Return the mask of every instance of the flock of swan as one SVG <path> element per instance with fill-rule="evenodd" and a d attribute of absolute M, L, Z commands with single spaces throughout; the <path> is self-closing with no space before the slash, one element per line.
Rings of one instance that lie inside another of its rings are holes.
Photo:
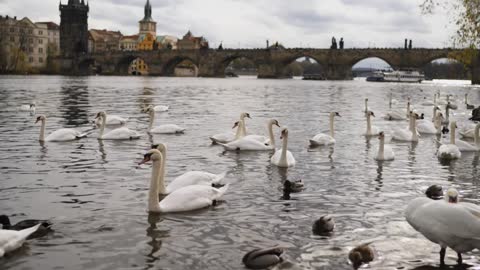
<path fill-rule="evenodd" d="M 462 263 L 461 254 L 480 247 L 480 207 L 470 203 L 459 201 L 459 192 L 451 187 L 443 197 L 443 189 L 433 186 L 426 191 L 427 196 L 414 199 L 408 203 L 405 213 L 406 220 L 415 229 L 431 241 L 441 246 L 440 262 L 443 266 L 447 246 L 458 253 L 458 264 Z M 222 182 L 226 173 L 216 174 L 203 171 L 189 171 L 171 180 L 166 184 L 167 145 L 161 143 L 152 146 L 145 154 L 139 165 L 152 161 L 152 170 L 148 195 L 148 212 L 164 213 L 190 211 L 214 205 L 227 191 L 230 184 Z M 436 137 L 439 147 L 437 153 L 438 159 L 451 160 L 460 158 L 463 151 L 480 151 L 480 124 L 469 123 L 463 125 L 459 132 L 460 136 L 474 139 L 474 144 L 464 140 L 456 139 L 457 120 L 450 120 L 450 110 L 460 107 L 450 95 L 442 97 L 436 92 L 432 102 L 424 101 L 421 106 L 433 108 L 432 119 L 426 119 L 424 114 L 413 108 L 410 98 L 406 101 L 406 107 L 393 109 L 393 105 L 400 103 L 390 96 L 389 103 L 390 110 L 383 116 L 387 120 L 397 121 L 408 120 L 408 126 L 395 128 L 391 133 L 391 143 L 395 141 L 418 142 L 424 134 L 438 135 L 449 132 L 451 140 L 441 141 Z M 296 161 L 293 155 L 288 149 L 288 127 L 281 127 L 276 119 L 269 120 L 267 124 L 267 136 L 256 134 L 248 134 L 247 121 L 250 117 L 250 113 L 241 113 L 238 121 L 233 124 L 235 132 L 229 131 L 212 135 L 210 139 L 213 144 L 218 144 L 227 151 L 272 151 L 271 164 L 285 168 L 295 166 Z M 128 119 L 101 111 L 96 114 L 95 122 L 98 127 L 98 140 L 131 140 L 141 138 L 141 134 L 124 126 Z M 365 99 L 365 109 L 366 126 L 364 136 L 371 137 L 378 137 L 379 142 L 374 159 L 380 161 L 390 161 L 395 159 L 395 154 L 390 144 L 386 144 L 386 132 L 373 125 L 374 112 L 368 105 L 368 99 Z M 0 232 L 0 256 L 21 246 L 28 237 L 37 231 L 42 224 L 33 224 L 27 227 L 11 228 L 5 224 Z M 258 269 L 270 266 L 282 261 L 283 248 L 278 247 L 262 249 L 256 249 L 243 256 L 243 262 L 248 268 Z M 46 142 L 71 141 L 88 137 L 93 130 L 83 131 L 67 128 L 58 129 L 45 136 L 47 118 L 43 115 L 38 115 L 35 123 L 41 122 L 39 140 Z M 155 113 L 169 110 L 168 106 L 150 106 L 142 110 L 150 117 L 148 133 L 173 134 L 184 133 L 187 129 L 174 124 L 155 125 Z M 311 147 L 331 146 L 336 144 L 334 123 L 336 118 L 342 116 L 337 112 L 330 112 L 329 117 L 329 134 L 320 133 L 307 140 Z M 350 252 L 349 258 L 355 268 L 374 259 L 374 253 L 368 243 L 357 247 Z M 328 234 L 334 230 L 335 224 L 331 216 L 325 215 L 315 221 L 311 229 L 314 234 Z M 284 188 L 293 189 L 303 187 L 303 182 L 291 182 L 287 180 Z M 277 148 L 274 126 L 280 129 L 281 148 Z M 19 107 L 22 110 L 35 113 L 35 103 Z M 121 126 L 110 131 L 105 132 L 105 126 Z M 472 109 L 465 94 L 466 110 Z M 445 115 L 440 107 L 444 105 Z"/>

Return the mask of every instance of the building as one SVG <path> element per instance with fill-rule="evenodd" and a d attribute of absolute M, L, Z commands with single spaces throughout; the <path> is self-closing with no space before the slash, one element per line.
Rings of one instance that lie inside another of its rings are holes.
<path fill-rule="evenodd" d="M 136 51 L 137 49 L 137 44 L 139 37 L 138 35 L 133 35 L 129 36 L 123 36 L 120 40 L 120 50 L 125 51 Z"/>
<path fill-rule="evenodd" d="M 48 27 L 43 24 L 36 24 L 26 17 L 20 20 L 15 17 L 7 17 L 0 16 L 0 72 L 33 72 L 38 71 L 46 67 L 48 53 Z"/>
<path fill-rule="evenodd" d="M 140 34 L 138 40 L 137 46 L 137 50 L 142 51 L 150 51 L 154 49 L 156 45 L 156 41 L 155 36 L 150 33 L 145 33 L 147 34 Z"/>
<path fill-rule="evenodd" d="M 144 18 L 140 21 L 139 22 L 139 36 L 149 34 L 153 36 L 154 37 L 156 37 L 156 23 L 152 18 L 152 8 L 149 2 L 149 0 L 147 0 L 147 2 L 144 8 Z"/>
<path fill-rule="evenodd" d="M 143 59 L 139 58 L 135 58 L 137 59 L 133 60 L 129 67 L 128 72 L 128 74 L 135 75 L 148 75 L 148 67 Z"/>
<path fill-rule="evenodd" d="M 156 42 L 159 50 L 160 49 L 169 49 L 176 50 L 177 48 L 178 38 L 174 36 L 168 35 L 165 35 L 161 36 L 157 36 L 156 38 Z"/>
<path fill-rule="evenodd" d="M 178 40 L 177 46 L 179 50 L 189 50 L 196 49 L 207 48 L 209 47 L 208 42 L 205 38 L 201 36 L 200 37 L 196 37 L 190 32 L 192 31 L 188 31 L 183 37 L 181 40 Z"/>
<path fill-rule="evenodd" d="M 102 30 L 94 29 L 89 30 L 88 49 L 88 53 L 100 53 L 114 51 L 118 51 L 120 48 L 120 42 L 122 35 L 120 31 L 109 31 L 105 29 Z"/>
<path fill-rule="evenodd" d="M 48 37 L 48 56 L 58 56 L 60 53 L 60 34 L 59 25 L 53 22 L 37 22 L 36 25 L 44 25 L 47 27 Z"/>
<path fill-rule="evenodd" d="M 84 0 L 68 0 L 67 5 L 63 5 L 60 0 L 59 8 L 61 20 L 60 25 L 60 50 L 62 55 L 67 58 L 71 58 L 76 55 L 88 52 L 88 40 L 89 36 L 88 27 L 88 17 L 89 7 L 88 2 L 86 5 Z"/>

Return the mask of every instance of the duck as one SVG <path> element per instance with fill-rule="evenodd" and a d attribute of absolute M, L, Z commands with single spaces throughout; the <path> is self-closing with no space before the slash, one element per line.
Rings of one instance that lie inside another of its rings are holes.
<path fill-rule="evenodd" d="M 433 200 L 423 197 L 412 199 L 405 210 L 405 217 L 408 223 L 416 230 L 432 242 L 440 245 L 440 263 L 441 267 L 445 266 L 445 260 L 446 248 L 448 247 L 457 252 L 457 264 L 462 265 L 462 253 L 468 252 L 476 248 L 480 250 L 480 240 L 478 237 L 480 234 L 480 207 L 471 203 L 458 202 L 458 190 L 449 187 L 444 200 Z"/>
<path fill-rule="evenodd" d="M 329 135 L 322 133 L 316 135 L 311 139 L 309 140 L 310 144 L 311 147 L 329 145 L 335 144 L 336 140 L 334 138 L 334 118 L 337 117 L 341 117 L 339 113 L 337 112 L 331 112 L 329 116 L 329 121 L 330 133 Z"/>
<path fill-rule="evenodd" d="M 222 185 L 221 181 L 225 178 L 226 172 L 215 174 L 203 171 L 189 171 L 178 176 L 169 183 L 164 190 L 158 193 L 161 195 L 169 194 L 176 190 L 186 186 L 192 185 L 196 185 L 217 186 Z M 161 143 L 150 146 L 152 149 L 156 149 L 161 152 L 163 157 L 162 162 L 162 168 L 160 174 L 165 179 L 166 171 L 167 147 L 165 144 Z M 161 186 L 161 182 L 157 185 Z"/>
<path fill-rule="evenodd" d="M 371 243 L 367 243 L 356 247 L 349 252 L 348 257 L 352 264 L 354 269 L 358 269 L 362 264 L 366 264 L 374 260 L 375 255 L 372 247 L 369 247 Z"/>
<path fill-rule="evenodd" d="M 453 121 L 450 124 L 451 128 L 450 137 L 450 143 L 448 144 L 442 144 L 439 148 L 437 154 L 438 159 L 449 160 L 457 159 L 461 157 L 461 153 L 458 147 L 455 143 L 456 143 L 455 138 L 455 133 L 456 123 L 457 122 Z"/>
<path fill-rule="evenodd" d="M 102 112 L 97 113 L 96 119 L 100 119 L 100 131 L 98 136 L 98 140 L 131 140 L 138 139 L 142 136 L 135 131 L 128 129 L 130 128 L 124 127 L 118 128 L 110 131 L 105 134 L 104 133 L 105 128 L 106 124 L 107 115 L 104 111 L 100 111 Z"/>
<path fill-rule="evenodd" d="M 36 119 L 35 124 L 39 122 L 41 122 L 41 127 L 39 137 L 39 141 L 43 142 L 47 141 L 48 142 L 61 142 L 77 140 L 85 137 L 89 134 L 87 133 L 81 133 L 81 132 L 74 129 L 68 128 L 63 128 L 56 130 L 55 131 L 51 133 L 45 138 L 46 118 L 47 117 L 43 115 L 39 115 Z"/>
<path fill-rule="evenodd" d="M 250 269 L 264 269 L 278 264 L 282 262 L 283 258 L 280 256 L 284 253 L 284 249 L 280 247 L 273 247 L 269 248 L 257 248 L 245 254 L 242 261 L 245 266 Z"/>
<path fill-rule="evenodd" d="M 400 141 L 403 141 L 418 142 L 419 138 L 419 135 L 416 128 L 416 117 L 419 116 L 415 113 L 411 113 L 410 120 L 409 128 L 404 129 L 400 128 L 395 129 L 392 136 L 392 139 Z"/>
<path fill-rule="evenodd" d="M 372 126 L 371 123 L 371 117 L 375 117 L 375 116 L 374 112 L 370 111 L 367 114 L 367 127 L 366 132 L 364 135 L 368 137 L 369 136 L 375 136 L 379 135 L 379 130 L 376 126 Z"/>
<path fill-rule="evenodd" d="M 275 151 L 274 155 L 271 158 L 271 164 L 276 165 L 274 166 L 286 168 L 295 166 L 296 162 L 296 161 L 292 153 L 287 149 L 288 143 L 288 129 L 287 127 L 283 127 L 281 131 L 281 135 L 280 137 L 283 141 L 283 145 L 281 149 Z"/>
<path fill-rule="evenodd" d="M 164 181 L 164 177 L 161 173 L 162 167 L 162 161 L 163 157 L 160 151 L 156 149 L 150 149 L 144 156 L 143 160 L 138 164 L 141 165 L 149 161 L 153 161 L 152 172 L 148 197 L 148 211 L 154 213 L 166 213 L 190 211 L 200 209 L 214 205 L 225 193 L 230 185 L 228 184 L 218 189 L 214 187 L 206 185 L 189 185 L 175 190 L 167 195 L 159 202 L 158 198 L 159 198 L 158 194 L 166 194 Z"/>
<path fill-rule="evenodd" d="M 4 256 L 4 254 L 14 250 L 22 246 L 26 239 L 32 234 L 37 231 L 41 224 L 36 225 L 19 231 L 13 230 L 0 229 L 0 258 Z"/>
<path fill-rule="evenodd" d="M 395 156 L 394 152 L 391 146 L 387 144 L 386 146 L 385 141 L 385 136 L 384 131 L 380 132 L 378 137 L 379 139 L 379 144 L 378 148 L 377 153 L 374 158 L 375 160 L 380 161 L 387 161 L 394 160 Z"/>
<path fill-rule="evenodd" d="M 36 231 L 27 237 L 27 240 L 30 239 L 42 237 L 53 230 L 51 228 L 52 224 L 50 221 L 46 220 L 42 220 L 28 219 L 18 222 L 14 225 L 11 224 L 10 221 L 9 217 L 6 215 L 0 215 L 0 224 L 2 225 L 2 229 L 7 230 L 13 230 L 18 231 L 32 227 L 38 224 L 40 224 L 40 225 Z"/>
<path fill-rule="evenodd" d="M 438 185 L 430 185 L 425 192 L 425 195 L 429 198 L 434 200 L 438 200 L 443 199 L 443 190 L 442 186 Z"/>
<path fill-rule="evenodd" d="M 174 134 L 183 133 L 186 129 L 175 124 L 166 124 L 154 127 L 153 128 L 153 124 L 155 119 L 155 111 L 153 107 L 149 107 L 146 112 L 149 114 L 150 121 L 149 124 L 149 128 L 148 132 L 154 134 Z"/>
<path fill-rule="evenodd" d="M 288 180 L 288 179 L 284 181 L 284 192 L 293 193 L 299 192 L 304 189 L 304 183 L 302 179 L 292 180 Z"/>
<path fill-rule="evenodd" d="M 325 215 L 318 218 L 320 219 L 315 220 L 312 226 L 312 233 L 316 235 L 327 235 L 334 231 L 335 225 L 335 223 L 333 217 L 329 215 Z"/>
<path fill-rule="evenodd" d="M 219 133 L 209 137 L 212 142 L 212 144 L 227 143 L 237 140 L 245 136 L 243 133 L 243 129 L 240 124 L 241 121 L 236 121 L 233 126 L 232 129 L 238 128 L 237 129 L 236 133 L 231 132 Z"/>

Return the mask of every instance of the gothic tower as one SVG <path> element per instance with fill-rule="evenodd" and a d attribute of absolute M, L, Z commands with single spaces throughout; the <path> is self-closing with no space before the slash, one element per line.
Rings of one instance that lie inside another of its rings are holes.
<path fill-rule="evenodd" d="M 139 22 L 139 28 L 140 26 L 139 33 L 140 35 L 150 33 L 154 37 L 156 37 L 156 22 L 152 19 L 151 14 L 152 16 L 152 8 L 149 2 L 149 0 L 147 0 L 144 10 L 144 18 L 140 21 Z"/>
<path fill-rule="evenodd" d="M 61 20 L 60 23 L 60 48 L 62 56 L 69 58 L 76 56 L 76 55 L 88 52 L 88 17 L 89 7 L 88 2 L 86 5 L 84 0 L 68 0 L 68 5 L 63 5 L 60 0 L 59 8 Z"/>

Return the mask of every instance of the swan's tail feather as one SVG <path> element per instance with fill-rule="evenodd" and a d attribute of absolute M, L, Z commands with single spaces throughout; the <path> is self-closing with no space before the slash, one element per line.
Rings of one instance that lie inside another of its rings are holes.
<path fill-rule="evenodd" d="M 223 196 L 228 189 L 228 188 L 230 184 L 228 182 L 226 185 L 220 188 L 216 189 L 213 190 L 215 190 L 215 194 L 213 199 L 215 200 L 218 199 Z"/>
<path fill-rule="evenodd" d="M 212 142 L 212 144 L 217 144 L 220 142 L 216 141 L 218 140 L 212 137 L 209 137 L 209 138 Z"/>
<path fill-rule="evenodd" d="M 36 225 L 26 229 L 19 231 L 21 235 L 22 240 L 23 239 L 27 239 L 28 235 L 29 236 L 38 230 L 38 229 L 42 224 L 40 223 Z"/>
<path fill-rule="evenodd" d="M 212 182 L 214 185 L 218 185 L 221 184 L 221 180 L 226 177 L 227 172 L 224 172 L 216 175 L 215 176 L 212 181 Z"/>

